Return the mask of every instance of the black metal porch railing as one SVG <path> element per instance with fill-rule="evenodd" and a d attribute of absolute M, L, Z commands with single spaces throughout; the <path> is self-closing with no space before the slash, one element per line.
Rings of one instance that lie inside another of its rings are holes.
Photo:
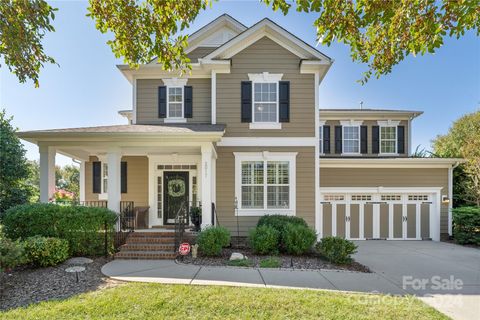
<path fill-rule="evenodd" d="M 127 238 L 130 233 L 134 231 L 135 227 L 135 222 L 134 201 L 120 201 L 120 211 L 117 217 L 116 227 L 116 231 L 114 235 L 114 246 L 117 250 L 121 245 L 125 244 Z"/>
<path fill-rule="evenodd" d="M 178 255 L 178 249 L 180 244 L 183 243 L 185 230 L 185 226 L 188 224 L 189 218 L 188 202 L 183 202 L 175 215 L 174 236 L 174 253 L 175 251 Z"/>

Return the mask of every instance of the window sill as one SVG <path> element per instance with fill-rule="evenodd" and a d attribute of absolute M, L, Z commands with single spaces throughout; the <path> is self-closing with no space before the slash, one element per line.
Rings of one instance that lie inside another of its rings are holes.
<path fill-rule="evenodd" d="M 255 216 L 276 215 L 295 216 L 295 211 L 291 209 L 239 209 L 235 211 L 235 216 Z"/>
<path fill-rule="evenodd" d="M 164 123 L 186 123 L 187 121 L 187 119 L 185 118 L 165 118 L 164 121 Z"/>
<path fill-rule="evenodd" d="M 262 129 L 260 130 L 267 129 L 275 129 L 277 130 L 282 129 L 282 124 L 280 123 L 250 123 L 249 125 L 249 129 Z"/>
<path fill-rule="evenodd" d="M 363 154 L 360 153 L 341 153 L 341 156 L 359 156 Z"/>
<path fill-rule="evenodd" d="M 379 156 L 399 156 L 399 154 L 397 153 L 379 153 Z"/>

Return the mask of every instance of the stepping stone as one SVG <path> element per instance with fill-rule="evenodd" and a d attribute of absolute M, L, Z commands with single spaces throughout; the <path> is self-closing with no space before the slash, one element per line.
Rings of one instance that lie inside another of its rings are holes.
<path fill-rule="evenodd" d="M 81 272 L 85 271 L 85 267 L 81 266 L 74 266 L 72 267 L 66 268 L 65 271 L 70 273 L 74 273 Z"/>
<path fill-rule="evenodd" d="M 67 260 L 66 263 L 70 265 L 80 265 L 89 264 L 93 262 L 93 260 L 88 258 L 82 257 L 75 257 Z"/>

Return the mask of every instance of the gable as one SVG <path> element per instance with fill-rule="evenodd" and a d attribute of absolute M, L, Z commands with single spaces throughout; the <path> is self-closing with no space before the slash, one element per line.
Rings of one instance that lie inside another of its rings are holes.
<path fill-rule="evenodd" d="M 233 64 L 240 63 L 249 63 L 253 66 L 260 64 L 268 64 L 280 62 L 281 60 L 282 68 L 290 68 L 284 64 L 286 63 L 290 65 L 294 65 L 296 69 L 299 68 L 299 64 L 300 58 L 296 55 L 268 37 L 266 36 L 259 39 L 231 57 Z"/>

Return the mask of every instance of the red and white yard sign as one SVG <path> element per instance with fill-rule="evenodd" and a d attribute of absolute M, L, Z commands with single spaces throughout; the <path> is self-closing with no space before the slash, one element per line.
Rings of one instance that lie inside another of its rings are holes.
<path fill-rule="evenodd" d="M 190 244 L 188 243 L 181 243 L 179 247 L 179 251 L 180 255 L 188 255 L 190 252 Z"/>

